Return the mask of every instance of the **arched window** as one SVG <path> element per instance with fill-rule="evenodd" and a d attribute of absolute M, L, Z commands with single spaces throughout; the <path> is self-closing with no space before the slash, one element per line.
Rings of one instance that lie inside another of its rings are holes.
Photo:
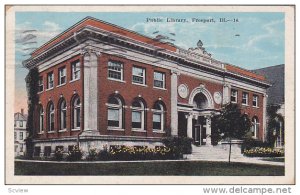
<path fill-rule="evenodd" d="M 156 131 L 164 131 L 164 106 L 160 103 L 158 102 L 154 104 L 153 111 L 153 130 Z"/>
<path fill-rule="evenodd" d="M 133 129 L 137 129 L 144 130 L 145 119 L 145 115 L 144 111 L 145 107 L 142 101 L 136 100 L 132 103 L 132 127 Z"/>
<path fill-rule="evenodd" d="M 252 137 L 254 138 L 258 138 L 259 132 L 259 122 L 257 117 L 255 115 L 252 119 Z"/>
<path fill-rule="evenodd" d="M 66 129 L 66 122 L 67 112 L 67 108 L 65 99 L 62 99 L 60 103 L 60 113 L 59 122 L 59 126 L 60 130 L 62 130 Z"/>
<path fill-rule="evenodd" d="M 42 105 L 39 105 L 39 126 L 38 133 L 42 133 L 44 130 L 44 111 Z"/>
<path fill-rule="evenodd" d="M 48 106 L 48 110 L 47 113 L 48 119 L 47 117 L 48 121 L 48 132 L 50 132 L 54 131 L 54 119 L 55 115 L 54 110 L 54 106 L 53 102 L 50 102 Z"/>
<path fill-rule="evenodd" d="M 122 117 L 123 112 L 122 111 L 123 105 L 121 100 L 120 99 L 120 98 L 113 96 L 114 97 L 110 97 L 108 101 L 108 125 L 109 127 L 118 128 L 122 128 Z"/>
<path fill-rule="evenodd" d="M 72 129 L 77 130 L 81 129 L 80 128 L 81 123 L 80 122 L 80 116 L 81 106 L 80 99 L 78 96 L 74 98 L 73 101 L 72 108 L 73 106 L 72 113 L 72 118 L 73 116 L 72 120 L 73 124 L 72 125 Z"/>

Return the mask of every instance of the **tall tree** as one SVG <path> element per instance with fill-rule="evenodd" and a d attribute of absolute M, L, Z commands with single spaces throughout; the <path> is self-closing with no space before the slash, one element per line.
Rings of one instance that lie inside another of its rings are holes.
<path fill-rule="evenodd" d="M 221 110 L 220 114 L 214 116 L 213 119 L 213 131 L 218 134 L 224 139 L 225 138 L 229 139 L 229 162 L 230 164 L 232 141 L 232 139 L 244 139 L 244 138 L 249 131 L 251 126 L 251 122 L 247 115 L 243 114 L 242 113 L 240 107 L 236 104 L 229 103 L 229 104 L 224 105 Z"/>
<path fill-rule="evenodd" d="M 279 123 L 280 125 L 279 121 L 284 121 L 284 119 L 281 114 L 278 113 L 278 109 L 279 110 L 281 106 L 279 105 L 269 105 L 267 108 L 267 117 L 268 115 L 267 129 L 268 141 L 273 147 L 277 136 L 280 134 L 279 129 L 280 131 Z M 282 135 L 284 135 L 284 132 L 281 132 Z M 284 125 L 284 124 L 285 123 L 281 124 Z M 284 129 L 284 127 L 281 128 Z"/>

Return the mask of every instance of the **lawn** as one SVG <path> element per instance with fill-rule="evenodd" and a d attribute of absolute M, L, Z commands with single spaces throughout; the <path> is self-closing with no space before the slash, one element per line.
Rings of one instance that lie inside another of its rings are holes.
<path fill-rule="evenodd" d="M 151 176 L 158 175 L 169 175 L 204 176 L 284 176 L 284 167 L 282 166 L 261 165 L 241 163 L 233 163 L 229 164 L 225 162 L 194 161 L 167 161 L 163 162 L 159 161 L 157 162 L 153 161 L 145 162 L 121 162 L 99 163 L 95 162 L 89 163 L 81 162 L 83 163 L 76 163 L 62 162 L 58 163 L 50 162 L 15 161 L 15 175 L 97 175 L 101 176 L 106 175 L 124 175 L 147 175 Z"/>

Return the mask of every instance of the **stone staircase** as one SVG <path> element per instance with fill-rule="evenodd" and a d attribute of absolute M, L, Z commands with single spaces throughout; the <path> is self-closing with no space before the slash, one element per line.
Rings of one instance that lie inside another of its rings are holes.
<path fill-rule="evenodd" d="M 210 145 L 206 145 L 198 146 L 192 145 L 192 154 L 187 155 L 187 159 L 192 160 L 228 160 L 229 150 L 229 144 L 221 144 L 214 146 Z M 231 153 L 231 159 L 234 160 L 244 158 L 242 154 L 241 155 L 241 150 L 240 145 L 233 144 L 232 146 Z"/>

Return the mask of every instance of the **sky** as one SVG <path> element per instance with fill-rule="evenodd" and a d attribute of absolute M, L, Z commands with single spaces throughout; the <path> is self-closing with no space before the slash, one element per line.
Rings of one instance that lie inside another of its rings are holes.
<path fill-rule="evenodd" d="M 16 90 L 15 101 L 15 112 L 20 111 L 21 107 L 27 110 L 27 103 L 25 79 L 28 70 L 22 66 L 22 61 L 29 58 L 31 52 L 79 21 L 88 16 L 94 17 L 101 20 L 111 23 L 153 38 L 159 34 L 169 37 L 172 43 L 184 49 L 193 48 L 197 47 L 198 40 L 203 41 L 203 46 L 207 52 L 212 54 L 212 57 L 223 62 L 229 63 L 249 70 L 282 64 L 284 64 L 284 13 L 276 12 L 251 12 L 247 13 L 235 12 L 226 13 L 220 12 L 141 12 L 75 12 L 16 12 L 15 29 L 15 44 L 16 73 L 15 86 Z M 184 19 L 188 22 L 166 22 L 168 18 Z M 193 18 L 208 20 L 215 22 L 193 22 Z M 159 18 L 163 22 L 147 22 L 147 18 L 154 19 Z M 237 21 L 220 22 L 220 18 Z M 34 35 L 34 37 L 28 37 L 28 33 Z"/>

